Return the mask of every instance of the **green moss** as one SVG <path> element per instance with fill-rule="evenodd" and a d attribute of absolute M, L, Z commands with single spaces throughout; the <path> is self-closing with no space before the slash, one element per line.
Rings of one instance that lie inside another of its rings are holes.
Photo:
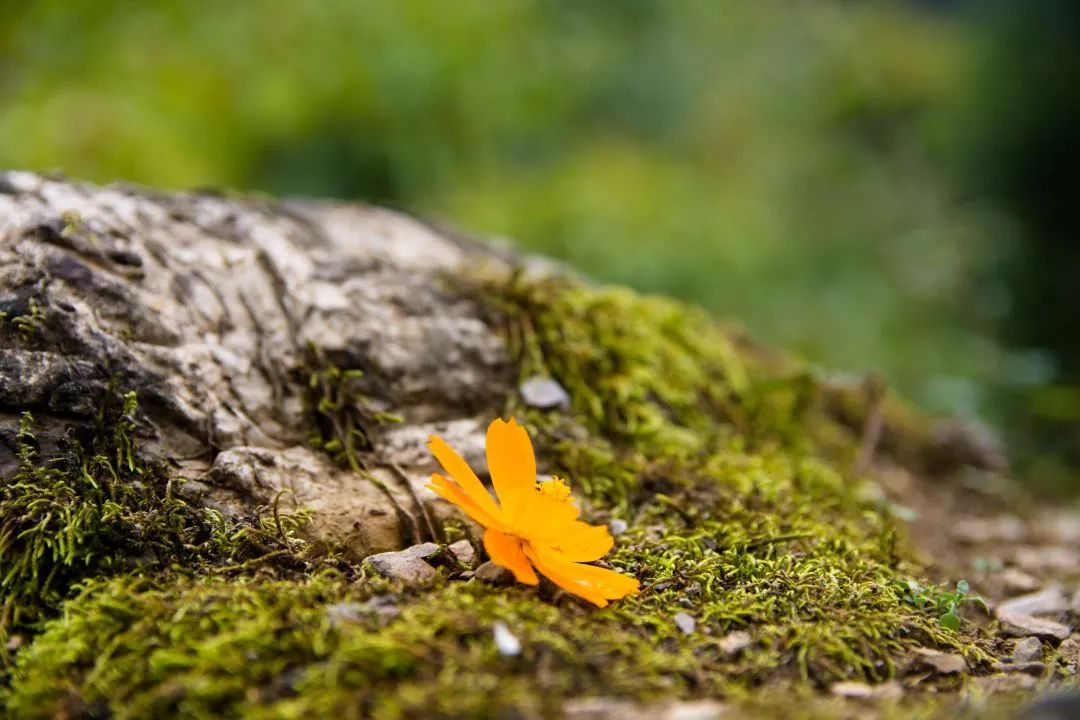
<path fill-rule="evenodd" d="M 43 619 L 49 616 L 81 580 L 120 573 L 149 572 L 175 564 L 227 566 L 291 547 L 291 534 L 304 518 L 273 513 L 264 518 L 227 519 L 212 510 L 193 507 L 177 496 L 175 487 L 159 469 L 142 461 L 135 450 L 133 435 L 137 405 L 134 393 L 120 394 L 111 389 L 105 395 L 93 426 L 69 432 L 57 457 L 39 458 L 30 414 L 24 414 L 17 442 L 20 467 L 11 477 L 0 480 L 0 655 L 0 673 L 7 662 L 3 647 L 12 632 L 30 632 Z"/>
<path fill-rule="evenodd" d="M 569 478 L 593 523 L 619 517 L 630 526 L 605 562 L 642 580 L 642 592 L 601 611 L 559 593 L 552 586 L 496 588 L 443 573 L 433 590 L 409 592 L 347 565 L 332 573 L 304 563 L 294 545 L 282 547 L 287 573 L 275 563 L 232 563 L 226 573 L 208 545 L 206 516 L 162 494 L 152 507 L 170 521 L 153 524 L 153 552 L 197 561 L 182 568 L 162 561 L 152 571 L 125 569 L 121 559 L 146 550 L 136 522 L 77 528 L 113 559 L 78 573 L 82 588 L 18 655 L 1 699 L 16 717 L 89 714 L 122 717 L 427 717 L 552 716 L 566 697 L 601 695 L 646 700 L 671 696 L 721 696 L 753 707 L 761 686 L 789 688 L 792 696 L 807 697 L 835 679 L 888 679 L 911 648 L 930 645 L 963 653 L 976 669 L 990 661 L 976 629 L 943 629 L 934 610 L 908 602 L 908 582 L 921 575 L 888 517 L 863 501 L 851 469 L 861 438 L 824 409 L 815 377 L 795 365 L 764 356 L 696 311 L 670 301 L 556 281 L 526 281 L 517 277 L 470 286 L 508 338 L 525 376 L 546 373 L 567 387 L 573 402 L 570 412 L 538 412 L 511 396 L 506 407 L 531 427 L 543 467 Z M 345 374 L 312 375 L 322 443 L 332 452 L 348 452 L 347 408 L 354 406 Z M 116 486 L 146 480 L 123 432 L 109 442 Z M 502 657 L 491 638 L 494 622 L 504 622 L 523 644 L 521 657 Z M 722 637 L 736 629 L 749 634 L 750 644 L 739 653 L 725 652 Z M 696 619 L 696 630 L 686 635 L 673 620 L 682 611 Z M 51 607 L 72 591 L 70 576 L 58 585 Z M 65 565 L 54 551 L 36 576 Z M 52 481 L 73 473 L 46 468 Z"/>

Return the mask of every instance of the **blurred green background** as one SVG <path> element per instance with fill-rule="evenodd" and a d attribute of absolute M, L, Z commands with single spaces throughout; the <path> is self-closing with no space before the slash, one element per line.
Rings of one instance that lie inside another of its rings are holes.
<path fill-rule="evenodd" d="M 1080 485 L 1080 262 L 1073 205 L 1080 195 L 1080 2 L 874 2 L 699 0 L 587 3 L 570 0 L 411 1 L 277 0 L 100 2 L 96 0 L 0 1 L 0 166 L 61 171 L 99 181 L 122 179 L 166 187 L 220 186 L 279 194 L 332 196 L 383 203 L 565 259 L 598 278 L 687 298 L 740 321 L 754 334 L 831 367 L 879 371 L 926 409 L 976 415 L 1005 434 L 1025 475 L 1047 489 Z"/>

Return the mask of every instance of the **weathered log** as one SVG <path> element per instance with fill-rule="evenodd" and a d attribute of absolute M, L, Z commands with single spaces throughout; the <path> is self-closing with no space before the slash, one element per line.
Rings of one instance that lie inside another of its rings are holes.
<path fill-rule="evenodd" d="M 504 262 L 492 249 L 444 234 L 389 209 L 322 202 L 268 201 L 203 193 L 166 195 L 126 186 L 99 187 L 22 172 L 0 175 L 0 312 L 4 313 L 0 352 L 0 474 L 13 470 L 20 415 L 32 412 L 42 444 L 54 444 L 66 426 L 92 421 L 104 392 L 135 392 L 140 403 L 137 426 L 141 448 L 174 476 L 187 478 L 186 491 L 236 513 L 269 503 L 284 489 L 281 503 L 314 511 L 312 528 L 320 536 L 363 554 L 390 549 L 431 534 L 432 525 L 418 499 L 433 467 L 423 443 L 436 430 L 483 468 L 481 418 L 491 418 L 511 379 L 504 344 L 479 318 L 475 304 L 446 289 L 443 277 L 480 264 Z M 344 466 L 309 441 L 312 436 L 344 457 L 342 444 L 355 443 Z"/>

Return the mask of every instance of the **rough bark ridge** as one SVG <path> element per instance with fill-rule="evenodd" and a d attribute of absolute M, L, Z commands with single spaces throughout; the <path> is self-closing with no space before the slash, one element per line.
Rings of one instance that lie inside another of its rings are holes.
<path fill-rule="evenodd" d="M 187 482 L 187 489 L 228 510 L 249 510 L 288 490 L 281 502 L 312 509 L 316 533 L 361 553 L 390 549 L 431 532 L 417 491 L 432 469 L 422 441 L 437 430 L 483 467 L 479 416 L 489 417 L 509 385 L 508 362 L 501 340 L 482 323 L 473 304 L 441 289 L 440 277 L 466 266 L 501 261 L 492 251 L 445 236 L 414 220 L 385 209 L 327 203 L 266 202 L 207 194 L 160 195 L 122 185 L 102 188 L 20 172 L 0 174 L 0 460 L 0 474 L 14 468 L 15 437 L 22 412 L 32 412 L 42 444 L 54 443 L 65 425 L 92 420 L 101 395 L 112 388 L 138 393 L 141 446 Z M 310 434 L 342 412 L 357 428 L 328 427 L 356 439 L 360 469 L 345 468 L 308 442 Z M 323 396 L 341 412 L 317 407 Z M 343 380 L 332 368 L 357 371 Z"/>

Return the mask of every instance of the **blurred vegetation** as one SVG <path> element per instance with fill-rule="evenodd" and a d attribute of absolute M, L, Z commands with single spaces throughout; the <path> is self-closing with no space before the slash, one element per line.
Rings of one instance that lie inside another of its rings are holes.
<path fill-rule="evenodd" d="M 754 334 L 831 366 L 880 371 L 928 409 L 977 415 L 1005 430 L 1025 465 L 1046 484 L 1066 484 L 1080 458 L 1079 261 L 1071 204 L 1079 184 L 1077 14 L 1065 0 L 1030 9 L 1026 3 L 744 2 L 738 0 L 596 3 L 550 0 L 481 2 L 248 0 L 212 5 L 176 0 L 102 4 L 93 0 L 0 2 L 0 166 L 63 171 L 101 181 L 119 178 L 166 187 L 223 186 L 285 194 L 339 196 L 389 204 L 565 259 L 596 277 L 693 300 L 745 324 Z"/>

